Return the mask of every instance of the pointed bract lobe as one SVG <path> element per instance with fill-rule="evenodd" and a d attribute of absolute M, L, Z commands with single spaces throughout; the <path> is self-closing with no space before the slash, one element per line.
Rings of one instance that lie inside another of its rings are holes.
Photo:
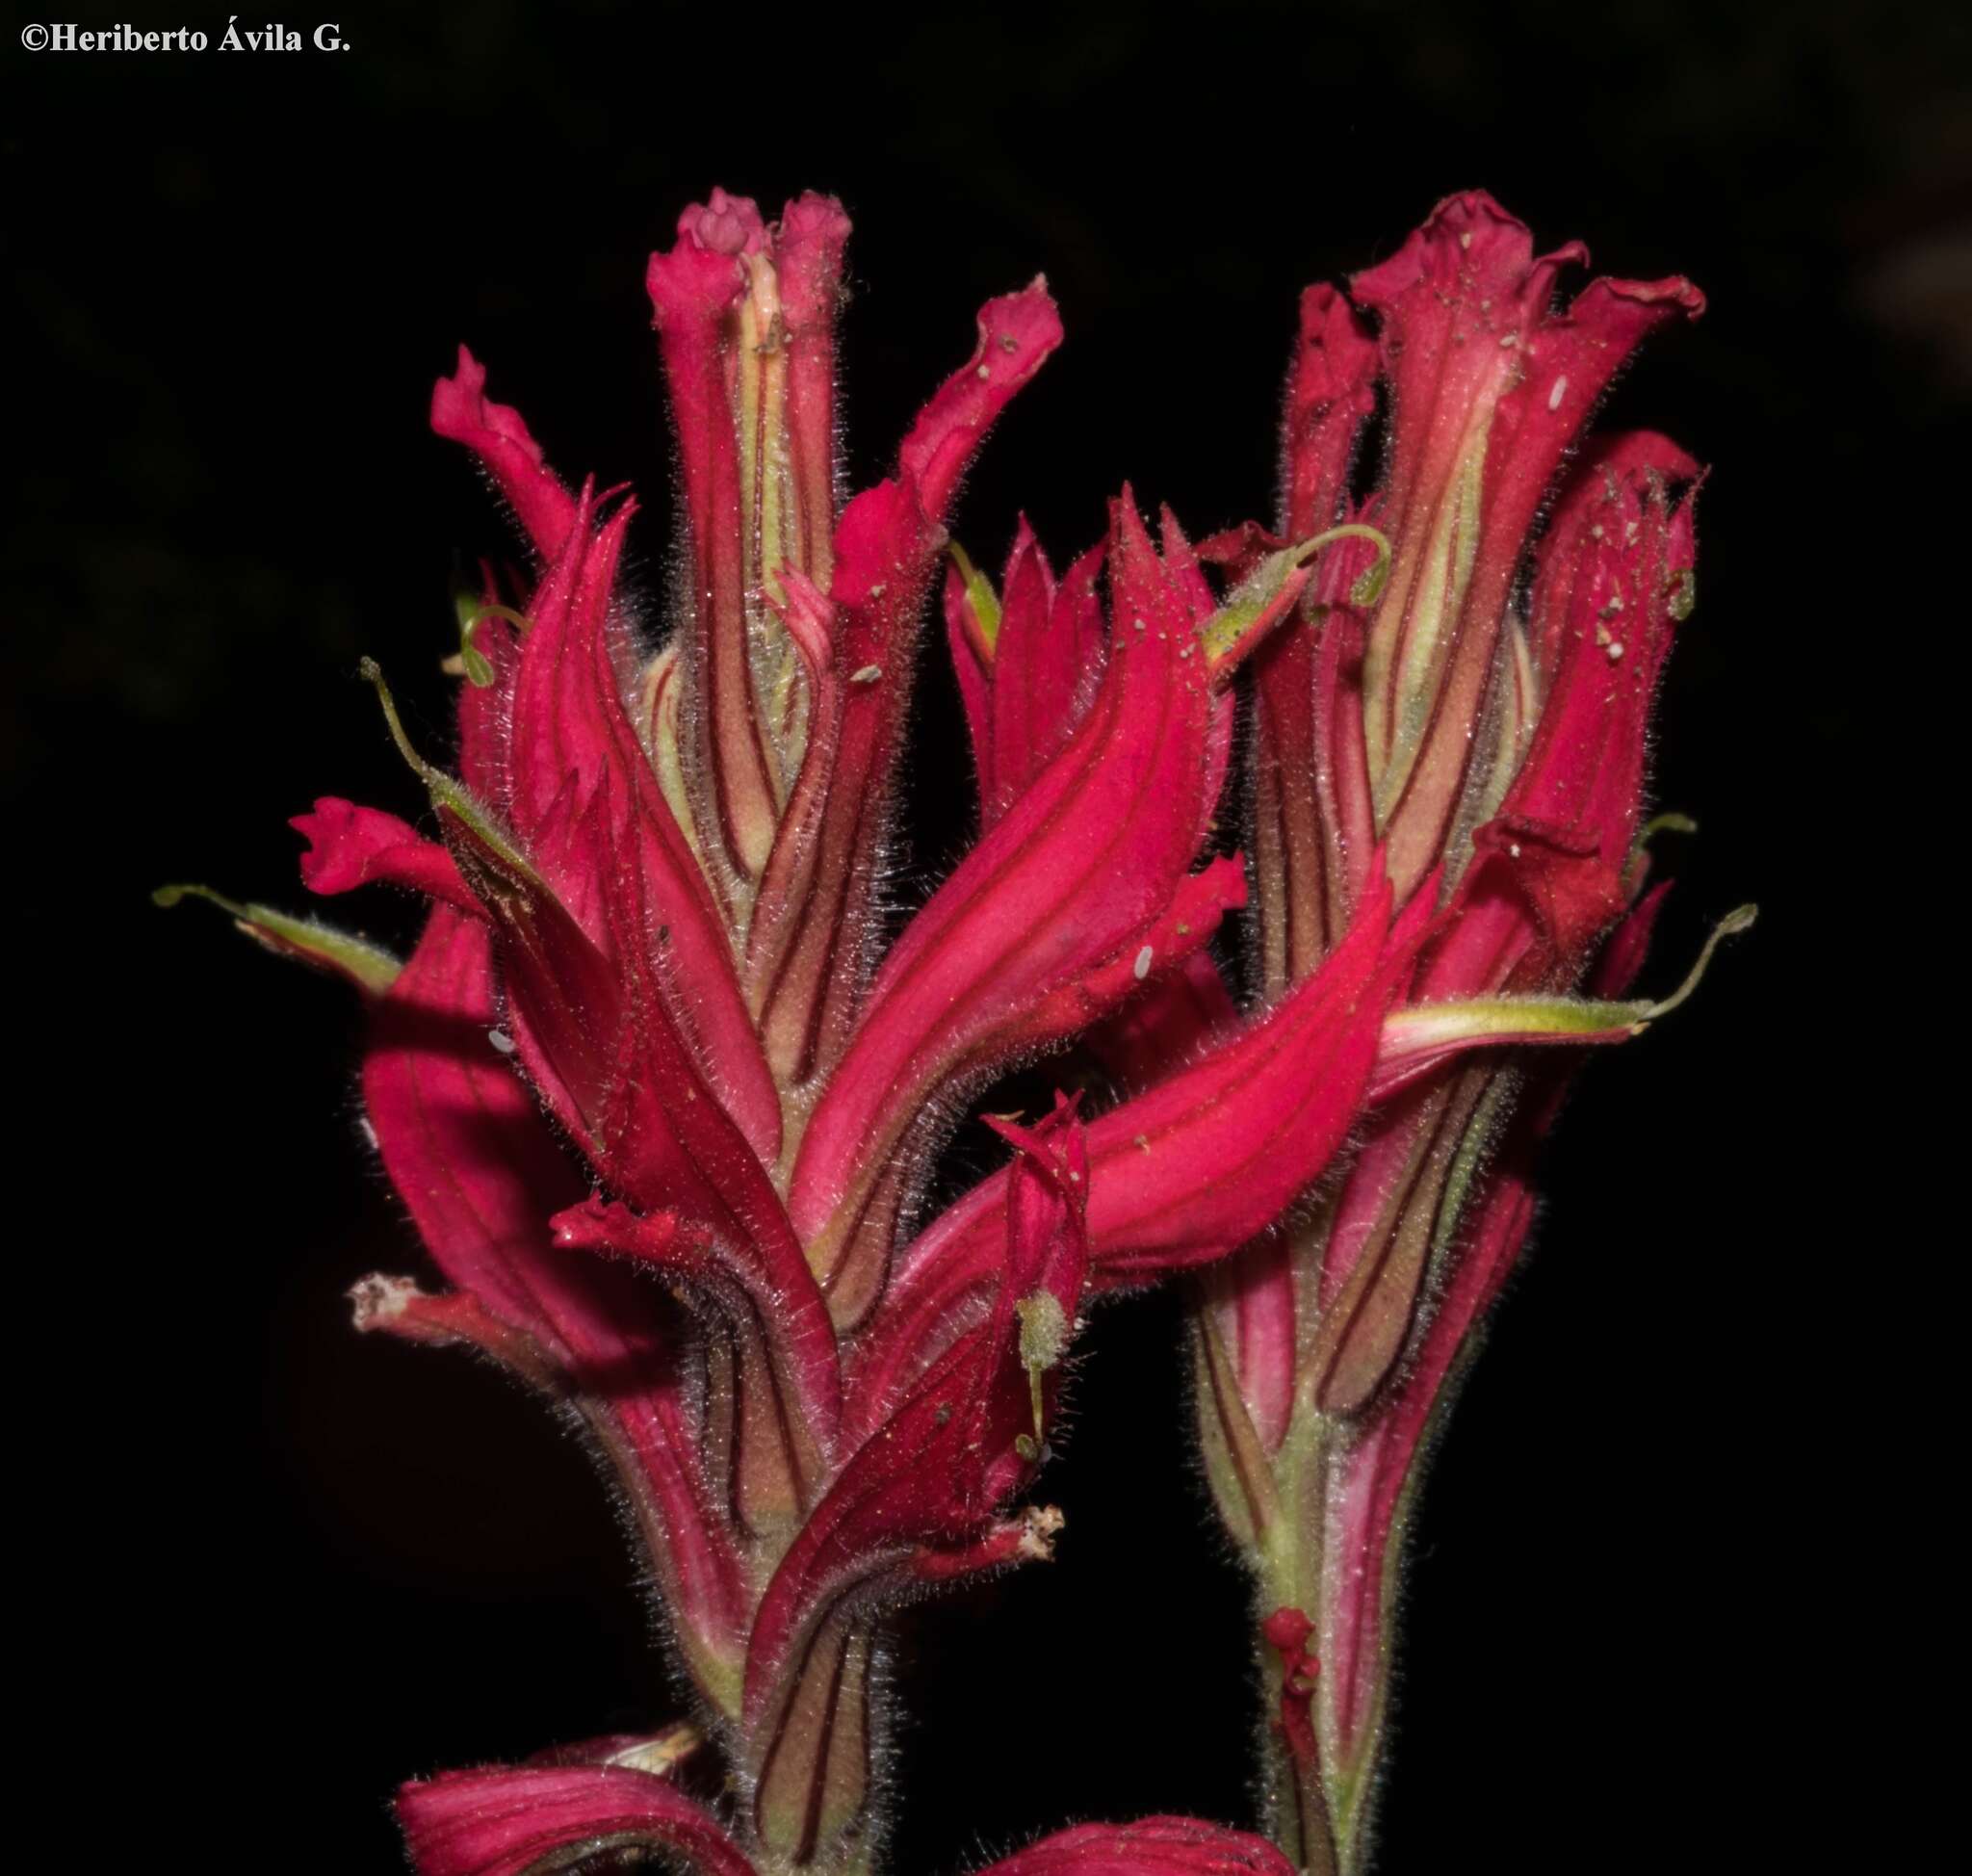
<path fill-rule="evenodd" d="M 167 910 L 190 899 L 212 904 L 231 918 L 237 930 L 268 951 L 341 977 L 368 997 L 379 997 L 388 991 L 403 969 L 399 958 L 361 936 L 259 904 L 238 902 L 205 885 L 176 882 L 154 890 L 151 902 Z"/>
<path fill-rule="evenodd" d="M 1062 341 L 1062 325 L 1044 277 L 1038 276 L 1025 291 L 988 300 L 978 315 L 978 343 L 971 361 L 948 378 L 920 414 L 898 454 L 899 474 L 914 485 L 926 517 L 941 523 L 964 472 L 994 421 Z"/>
<path fill-rule="evenodd" d="M 1024 518 L 1006 567 L 1001 596 L 957 554 L 947 575 L 945 601 L 948 640 L 966 709 L 973 749 L 982 832 L 987 831 L 1062 745 L 1091 703 L 1104 656 L 1103 615 L 1097 586 L 1105 549 L 1100 546 L 1080 558 L 1059 583 Z"/>
<path fill-rule="evenodd" d="M 485 398 L 486 370 L 461 345 L 454 376 L 436 381 L 430 408 L 430 427 L 435 433 L 472 449 L 520 521 L 540 559 L 547 561 L 559 553 L 576 517 L 576 500 L 550 468 L 518 411 Z"/>

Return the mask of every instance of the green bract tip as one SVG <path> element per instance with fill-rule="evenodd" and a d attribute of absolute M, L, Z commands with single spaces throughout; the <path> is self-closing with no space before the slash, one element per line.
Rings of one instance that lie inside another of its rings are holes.
<path fill-rule="evenodd" d="M 399 958 L 364 939 L 311 920 L 300 919 L 265 905 L 239 902 L 200 883 L 170 883 L 153 890 L 152 903 L 168 910 L 189 898 L 206 900 L 229 916 L 241 931 L 272 951 L 340 973 L 367 991 L 380 995 L 391 987 L 402 968 Z"/>

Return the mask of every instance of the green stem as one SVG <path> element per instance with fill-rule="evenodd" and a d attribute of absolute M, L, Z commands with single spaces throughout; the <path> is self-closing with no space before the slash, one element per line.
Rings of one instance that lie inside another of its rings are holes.
<path fill-rule="evenodd" d="M 1331 1429 L 1326 1417 L 1306 1408 L 1296 1412 L 1273 1468 L 1282 1513 L 1267 1531 L 1258 1559 L 1259 1619 L 1283 1608 L 1295 1608 L 1319 1622 Z M 1317 1749 L 1312 1759 L 1297 1754 L 1277 1719 L 1284 1690 L 1284 1669 L 1275 1651 L 1261 1639 L 1262 1679 L 1270 1699 L 1259 1743 L 1268 1833 L 1306 1876 L 1340 1876 L 1342 1866 L 1319 1748 L 1318 1691 L 1310 1717 Z"/>

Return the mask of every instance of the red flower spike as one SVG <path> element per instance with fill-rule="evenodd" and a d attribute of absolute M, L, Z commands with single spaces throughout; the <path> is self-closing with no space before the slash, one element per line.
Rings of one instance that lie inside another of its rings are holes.
<path fill-rule="evenodd" d="M 1212 1270 L 1193 1314 L 1201 1431 L 1207 1479 L 1276 1615 L 1264 1639 L 1280 1655 L 1281 1741 L 1266 1778 L 1276 1837 L 1301 1866 L 1350 1876 L 1362 1867 L 1388 1666 L 1393 1529 L 1425 1424 L 1525 1233 L 1532 1203 L 1521 1165 L 1566 1078 L 1560 1067 L 1527 1067 L 1540 1093 L 1518 1117 L 1508 1048 L 1626 1041 L 1684 1000 L 1719 938 L 1751 921 L 1750 907 L 1725 920 L 1682 989 L 1659 1003 L 1626 1000 L 1656 900 L 1634 904 L 1647 872 L 1638 850 L 1648 712 L 1670 638 L 1691 600 L 1693 461 L 1664 438 L 1642 434 L 1591 445 L 1565 480 L 1536 553 L 1527 615 L 1513 601 L 1539 510 L 1608 379 L 1653 326 L 1703 304 L 1687 282 L 1595 282 L 1563 312 L 1550 304 L 1559 268 L 1587 258 L 1578 246 L 1537 260 L 1525 229 L 1480 194 L 1448 198 L 1395 257 L 1353 282 L 1353 300 L 1380 328 L 1373 347 L 1350 305 L 1323 288 L 1305 295 L 1284 435 L 1283 523 L 1295 535 L 1348 515 L 1388 536 L 1388 559 L 1343 584 L 1341 552 L 1320 568 L 1303 614 L 1258 660 L 1253 883 L 1266 992 L 1289 1003 L 1332 967 L 1338 927 L 1369 891 L 1392 889 L 1414 936 L 1363 1093 L 1376 1110 L 1358 1157 L 1312 1209 Z M 1347 469 L 1380 375 L 1387 382 L 1390 431 L 1382 487 L 1352 508 Z M 1251 529 L 1207 543 L 1209 558 L 1249 568 L 1280 544 Z M 1328 1664 L 1318 1696 L 1300 1684 L 1310 1648 Z"/>
<path fill-rule="evenodd" d="M 696 1876 L 755 1876 L 754 1866 L 717 1820 L 662 1777 L 619 1763 L 484 1768 L 456 1771 L 402 1786 L 396 1805 L 416 1876 L 522 1876 L 604 1855 L 643 1853 L 682 1864 Z"/>
<path fill-rule="evenodd" d="M 980 1872 L 978 1876 L 1293 1876 L 1293 1867 L 1266 1839 L 1189 1817 L 1158 1816 L 1125 1825 L 1084 1825 L 1054 1834 Z"/>
<path fill-rule="evenodd" d="M 258 938 L 353 977 L 380 1003 L 364 1082 L 379 1152 L 450 1289 L 375 1277 L 353 1298 L 364 1329 L 482 1353 L 576 1414 L 621 1479 L 699 1697 L 747 1779 L 740 1849 L 784 1863 L 835 1856 L 862 1830 L 886 1707 L 873 1675 L 888 1598 L 1047 1553 L 1060 1514 L 1006 1505 L 1041 1461 L 1089 1269 L 1090 1153 L 1070 1107 L 1031 1132 L 1003 1124 L 1017 1161 L 996 1185 L 991 1263 L 964 1270 L 971 1303 L 877 1386 L 842 1440 L 843 1356 L 814 1268 L 839 1273 L 837 1213 L 873 1245 L 831 1299 L 846 1320 L 877 1301 L 896 1202 L 915 1183 L 927 1108 L 1008 1060 L 1129 1012 L 1095 1048 L 1147 1075 L 1150 1055 L 1231 1029 L 1234 1011 L 1204 948 L 1247 889 L 1237 857 L 1190 870 L 1217 805 L 1232 744 L 1231 676 L 1316 579 L 1310 543 L 1260 553 L 1221 605 L 1176 519 L 1163 515 L 1161 560 L 1133 509 L 1059 583 L 1025 528 L 1010 560 L 1004 607 L 984 582 L 960 583 L 949 620 L 979 749 L 986 838 L 873 976 L 871 878 L 884 833 L 919 623 L 956 484 L 987 427 L 1059 343 L 1059 321 L 1041 284 L 984 308 L 977 351 L 932 399 L 899 450 L 896 476 L 835 511 L 832 364 L 846 221 L 833 202 L 806 195 L 768 227 L 750 203 L 715 193 L 649 273 L 680 449 L 694 602 L 687 627 L 651 654 L 617 589 L 635 503 L 565 487 L 469 354 L 433 394 L 433 427 L 472 447 L 531 532 L 538 569 L 459 603 L 459 780 L 413 751 L 376 666 L 365 664 L 443 839 L 331 796 L 298 819 L 311 890 L 408 886 L 435 902 L 410 965 L 265 907 L 227 907 Z M 402 1812 L 422 1866 L 494 1869 L 610 1849 L 670 1850 L 721 1865 L 707 1820 L 649 1793 L 647 1743 L 628 1740 L 412 1787 Z M 1398 976 L 1393 951 L 1363 981 L 1348 946 L 1335 970 L 1236 1059 L 1257 1071 L 1269 1159 L 1315 1170 L 1340 1138 Z M 1205 1051 L 1171 1126 L 1162 1212 L 1116 1213 L 1124 1276 L 1208 1256 L 1262 1217 L 1211 1190 L 1214 1130 L 1228 1126 L 1227 1057 Z M 1112 1162 L 1137 1156 L 1135 1107 L 1106 1117 Z M 1117 615 L 1106 634 L 1095 580 L 1107 557 Z M 1206 1826 L 1173 1825 L 1164 1848 L 1209 1840 Z"/>

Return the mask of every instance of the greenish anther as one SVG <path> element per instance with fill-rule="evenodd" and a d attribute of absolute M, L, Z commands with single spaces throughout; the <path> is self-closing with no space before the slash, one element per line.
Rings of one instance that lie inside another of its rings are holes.
<path fill-rule="evenodd" d="M 496 682 L 497 674 L 491 663 L 473 641 L 477 626 L 491 616 L 508 621 L 524 634 L 532 630 L 532 621 L 518 611 L 501 604 L 479 604 L 462 595 L 456 603 L 461 636 L 460 666 L 468 681 L 480 690 L 489 688 Z"/>
<path fill-rule="evenodd" d="M 1060 1300 L 1044 1288 L 1017 1301 L 1014 1308 L 1021 1324 L 1019 1342 L 1020 1357 L 1029 1378 L 1035 1435 L 1037 1441 L 1043 1430 L 1044 1413 L 1042 1375 L 1060 1361 L 1069 1341 L 1069 1324 Z"/>
<path fill-rule="evenodd" d="M 959 544 L 955 541 L 948 543 L 947 550 L 962 579 L 985 648 L 990 655 L 997 649 L 997 639 L 1001 620 L 1000 603 L 990 580 L 978 571 Z"/>
<path fill-rule="evenodd" d="M 1668 602 L 1668 610 L 1672 618 L 1679 624 L 1689 617 L 1695 606 L 1696 585 L 1694 568 L 1687 567 L 1674 577 L 1675 582 Z"/>

